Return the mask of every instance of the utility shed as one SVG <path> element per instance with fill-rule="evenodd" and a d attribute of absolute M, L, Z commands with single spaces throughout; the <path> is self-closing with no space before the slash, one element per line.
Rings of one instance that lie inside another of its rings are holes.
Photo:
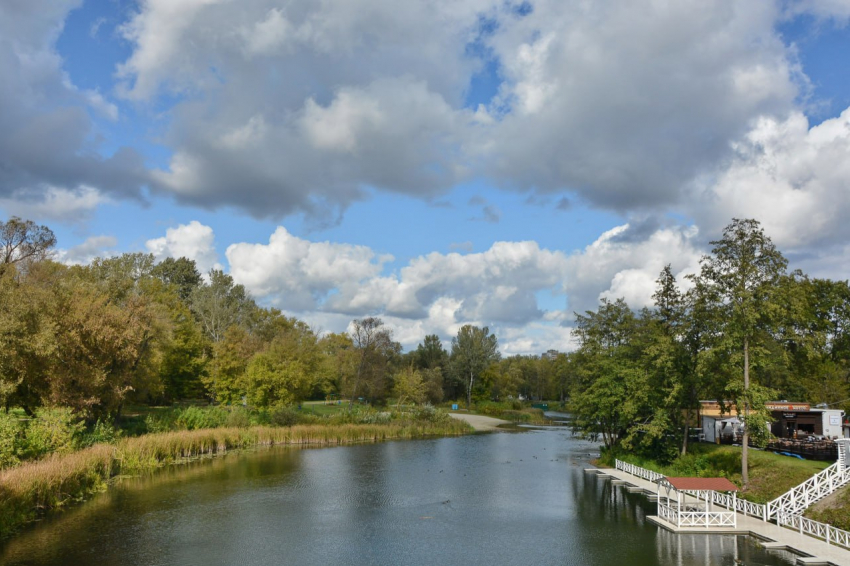
<path fill-rule="evenodd" d="M 735 501 L 738 488 L 727 479 L 721 478 L 665 477 L 658 480 L 658 517 L 678 528 L 687 527 L 722 528 L 737 527 L 735 508 Z M 712 504 L 717 492 L 732 493 L 731 510 L 713 510 Z"/>

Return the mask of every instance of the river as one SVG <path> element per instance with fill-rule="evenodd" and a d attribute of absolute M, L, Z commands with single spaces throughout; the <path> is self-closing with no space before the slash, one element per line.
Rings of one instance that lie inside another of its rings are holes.
<path fill-rule="evenodd" d="M 4 544 L 0 552 L 0 564 L 9 566 L 158 565 L 200 566 L 333 565 L 562 565 L 647 566 L 794 565 L 794 556 L 788 553 L 764 550 L 748 537 L 716 535 L 675 535 L 653 526 L 645 517 L 654 513 L 654 503 L 582 471 L 596 446 L 572 436 L 564 426 L 518 432 L 316 449 L 273 448 L 235 453 L 217 459 L 168 468 L 150 477 L 125 480 L 89 501 L 38 523 Z"/>

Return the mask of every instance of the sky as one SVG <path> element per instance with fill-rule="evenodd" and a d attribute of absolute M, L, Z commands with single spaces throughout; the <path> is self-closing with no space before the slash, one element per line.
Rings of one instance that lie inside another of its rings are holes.
<path fill-rule="evenodd" d="M 666 264 L 683 281 L 733 218 L 756 218 L 791 263 L 812 276 L 846 280 L 850 273 L 850 0 L 610 0 L 68 0 L 3 0 L 0 11 L 0 218 L 18 216 L 46 225 L 58 235 L 56 259 L 72 264 L 131 251 L 194 259 L 201 271 L 224 269 L 260 302 L 306 321 L 320 332 L 344 332 L 355 317 L 380 316 L 407 350 L 434 333 L 447 343 L 463 324 L 486 326 L 496 333 L 503 355 L 572 350 L 575 313 L 596 309 L 601 299 L 624 298 L 635 309 L 650 305 L 656 278 Z"/>

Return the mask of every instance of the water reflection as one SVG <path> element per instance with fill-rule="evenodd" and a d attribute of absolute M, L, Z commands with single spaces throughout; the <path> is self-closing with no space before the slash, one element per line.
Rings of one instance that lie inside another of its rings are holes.
<path fill-rule="evenodd" d="M 676 536 L 647 523 L 645 516 L 654 513 L 654 503 L 582 471 L 596 447 L 573 437 L 567 429 L 560 427 L 517 433 L 304 450 L 278 448 L 245 453 L 168 470 L 149 478 L 128 481 L 82 506 L 44 522 L 4 545 L 0 563 L 12 565 L 152 565 L 381 564 L 546 564 L 615 566 L 733 564 L 794 565 L 793 557 L 765 551 L 748 538 L 729 536 Z"/>

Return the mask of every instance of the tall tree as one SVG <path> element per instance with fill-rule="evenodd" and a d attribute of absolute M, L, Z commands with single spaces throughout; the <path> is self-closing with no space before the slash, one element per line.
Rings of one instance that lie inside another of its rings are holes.
<path fill-rule="evenodd" d="M 762 418 L 749 423 L 751 411 L 761 412 L 762 407 L 753 407 L 749 402 L 751 354 L 751 344 L 759 329 L 771 325 L 775 320 L 777 307 L 773 299 L 780 280 L 785 272 L 787 262 L 761 227 L 758 221 L 751 219 L 734 219 L 724 230 L 722 239 L 711 242 L 712 250 L 711 255 L 702 257 L 699 277 L 706 290 L 720 321 L 721 335 L 720 345 L 731 349 L 735 343 L 742 355 L 739 367 L 742 373 L 741 388 L 730 384 L 732 391 L 739 391 L 743 407 L 744 432 L 742 454 L 742 483 L 746 489 L 748 482 L 748 446 L 752 425 L 756 425 Z"/>
<path fill-rule="evenodd" d="M 357 367 L 350 390 L 349 410 L 353 406 L 353 402 L 364 389 L 369 390 L 374 398 L 382 392 L 389 352 L 395 347 L 389 329 L 385 328 L 381 319 L 373 317 L 366 318 L 353 320 L 349 335 L 358 354 Z"/>
<path fill-rule="evenodd" d="M 496 336 L 490 333 L 488 327 L 481 328 L 471 325 L 464 325 L 458 332 L 457 336 L 453 338 L 451 356 L 452 369 L 456 375 L 463 376 L 466 383 L 466 405 L 468 410 L 471 404 L 472 395 L 476 380 L 492 362 L 498 361 L 500 355 L 498 351 L 498 342 Z"/>
<path fill-rule="evenodd" d="M 11 264 L 40 260 L 46 258 L 56 242 L 55 234 L 46 226 L 38 226 L 29 220 L 23 220 L 14 216 L 6 222 L 0 221 L 0 275 Z"/>
<path fill-rule="evenodd" d="M 153 267 L 151 271 L 151 275 L 159 279 L 164 283 L 176 286 L 178 296 L 184 301 L 188 301 L 193 291 L 201 284 L 202 280 L 200 273 L 197 269 L 195 261 L 184 257 L 176 258 L 168 257 Z"/>
<path fill-rule="evenodd" d="M 191 293 L 191 308 L 206 334 L 215 343 L 221 340 L 230 326 L 247 323 L 256 306 L 244 286 L 235 284 L 231 276 L 219 270 L 210 270 L 210 282 L 198 287 Z"/>

